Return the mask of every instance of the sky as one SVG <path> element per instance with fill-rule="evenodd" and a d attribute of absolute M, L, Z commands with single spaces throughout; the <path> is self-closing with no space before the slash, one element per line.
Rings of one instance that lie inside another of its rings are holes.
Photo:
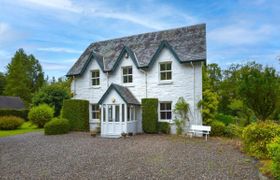
<path fill-rule="evenodd" d="M 0 0 L 0 71 L 6 72 L 6 67 L 14 54 L 19 48 L 23 48 L 28 54 L 33 54 L 40 62 L 46 75 L 58 77 L 63 77 L 90 43 L 108 39 L 132 35 L 142 33 L 156 31 L 203 23 L 206 23 L 207 31 L 207 63 L 218 63 L 223 69 L 234 63 L 245 63 L 252 60 L 265 65 L 272 66 L 280 71 L 280 50 L 280 0 L 254 0 L 250 1 L 246 0 L 192 0 L 169 0 L 171 1 L 161 0 L 67 0 Z"/>

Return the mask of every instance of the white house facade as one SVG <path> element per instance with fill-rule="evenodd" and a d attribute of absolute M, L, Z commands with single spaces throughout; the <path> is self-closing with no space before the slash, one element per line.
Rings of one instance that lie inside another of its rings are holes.
<path fill-rule="evenodd" d="M 95 130 L 99 126 L 101 126 L 101 136 L 108 137 L 119 137 L 123 133 L 142 133 L 141 99 L 146 98 L 156 98 L 159 100 L 158 111 L 159 122 L 168 122 L 171 126 L 171 133 L 175 133 L 174 120 L 176 116 L 173 111 L 176 103 L 179 97 L 183 97 L 190 105 L 190 112 L 189 114 L 190 124 L 202 125 L 202 116 L 197 104 L 202 98 L 202 66 L 206 61 L 206 35 L 205 24 L 200 24 L 192 26 L 162 31 L 142 34 L 110 40 L 93 43 L 89 46 L 69 71 L 66 76 L 73 78 L 71 89 L 74 95 L 72 99 L 84 99 L 90 101 L 90 112 L 89 121 L 91 130 Z"/>

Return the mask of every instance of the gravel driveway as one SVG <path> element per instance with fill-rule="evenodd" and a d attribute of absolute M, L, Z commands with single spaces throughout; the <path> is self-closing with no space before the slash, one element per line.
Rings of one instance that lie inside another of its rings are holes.
<path fill-rule="evenodd" d="M 139 135 L 127 138 L 114 139 L 94 138 L 85 133 L 72 133 L 64 135 L 52 136 L 45 136 L 40 132 L 1 138 L 0 139 L 0 153 L 1 157 L 0 166 L 0 179 L 257 179 L 257 170 L 252 159 L 242 154 L 224 141 L 213 138 L 206 142 L 201 138 L 185 139 L 173 136 L 157 135 Z"/>

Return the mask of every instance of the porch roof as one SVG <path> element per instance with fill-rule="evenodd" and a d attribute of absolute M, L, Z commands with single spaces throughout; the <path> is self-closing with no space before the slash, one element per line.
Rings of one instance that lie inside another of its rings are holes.
<path fill-rule="evenodd" d="M 128 88 L 117 84 L 112 83 L 103 95 L 99 101 L 98 104 L 102 104 L 102 103 L 110 92 L 111 91 L 114 89 L 127 104 L 140 105 L 139 101 L 138 101 Z"/>

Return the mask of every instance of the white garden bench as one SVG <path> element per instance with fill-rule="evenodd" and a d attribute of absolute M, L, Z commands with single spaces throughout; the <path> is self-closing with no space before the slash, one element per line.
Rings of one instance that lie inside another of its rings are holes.
<path fill-rule="evenodd" d="M 204 134 L 205 136 L 206 141 L 207 141 L 207 137 L 209 136 L 211 130 L 211 126 L 195 125 L 191 125 L 188 131 L 188 133 L 190 136 L 191 137 L 196 134 Z"/>

